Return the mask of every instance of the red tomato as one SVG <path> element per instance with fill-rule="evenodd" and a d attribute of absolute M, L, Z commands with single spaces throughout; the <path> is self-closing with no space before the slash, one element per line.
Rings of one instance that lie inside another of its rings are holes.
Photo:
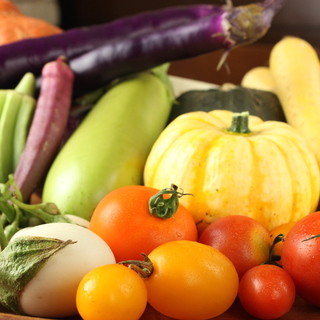
<path fill-rule="evenodd" d="M 130 186 L 122 187 L 111 192 L 102 199 L 96 208 L 92 216 L 90 223 L 90 229 L 107 242 L 114 254 L 117 262 L 132 259 L 141 260 L 141 253 L 149 254 L 153 249 L 163 243 L 174 240 L 197 240 L 197 231 L 196 224 L 190 212 L 179 203 L 177 210 L 170 218 L 160 218 L 155 216 L 150 213 L 148 205 L 150 197 L 155 195 L 159 190 L 150 187 L 134 185 L 136 186 Z"/>
<path fill-rule="evenodd" d="M 269 232 L 264 226 L 257 221 L 246 216 L 236 215 L 226 216 L 218 219 L 213 222 L 204 229 L 199 238 L 199 242 L 209 245 L 217 249 L 226 255 L 233 263 L 240 277 L 248 270 L 254 266 L 258 265 L 267 261 L 269 257 L 271 242 Z"/>
<path fill-rule="evenodd" d="M 293 280 L 287 272 L 278 266 L 265 264 L 254 267 L 246 272 L 240 280 L 238 296 L 241 304 L 248 313 L 257 318 L 262 319 L 275 319 L 280 317 L 287 313 L 292 307 L 295 300 L 295 288 Z"/>
<path fill-rule="evenodd" d="M 226 311 L 233 303 L 237 295 L 239 282 L 237 273 L 232 263 L 227 257 L 217 250 L 209 246 L 193 241 L 185 241 L 172 241 L 159 246 L 152 251 L 148 256 L 153 266 L 153 271 L 149 277 L 145 279 L 148 295 L 148 301 L 152 307 L 162 314 L 175 319 L 186 319 L 194 320 L 209 319 L 219 315 Z"/>
<path fill-rule="evenodd" d="M 291 275 L 295 283 L 298 294 L 310 303 L 319 307 L 320 305 L 320 238 L 314 236 L 320 235 L 320 212 L 316 212 L 308 215 L 297 222 L 288 233 L 285 239 L 282 250 L 282 265 Z"/>

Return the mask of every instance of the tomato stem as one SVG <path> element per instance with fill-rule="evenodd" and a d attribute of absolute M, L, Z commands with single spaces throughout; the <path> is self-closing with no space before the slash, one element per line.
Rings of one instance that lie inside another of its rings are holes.
<path fill-rule="evenodd" d="M 318 235 L 314 235 L 306 239 L 302 240 L 302 242 L 311 240 L 317 238 L 319 238 L 320 236 L 320 234 L 316 234 Z"/>
<path fill-rule="evenodd" d="M 284 234 L 278 234 L 274 239 L 271 245 L 270 250 L 268 261 L 265 262 L 265 264 L 273 264 L 279 266 L 281 266 L 276 262 L 278 261 L 282 258 L 278 255 L 275 255 L 274 252 L 275 245 L 280 242 L 283 242 L 285 237 Z"/>
<path fill-rule="evenodd" d="M 151 261 L 147 255 L 143 253 L 140 254 L 143 256 L 144 260 L 129 260 L 118 262 L 118 264 L 121 264 L 126 265 L 131 269 L 138 273 L 143 279 L 150 277 L 153 271 L 153 266 Z"/>
<path fill-rule="evenodd" d="M 171 188 L 166 188 L 160 191 L 151 197 L 150 197 L 148 205 L 149 205 L 149 211 L 153 216 L 164 219 L 169 218 L 177 211 L 179 204 L 179 198 L 185 195 L 191 195 L 189 194 L 178 191 L 178 187 L 172 183 Z M 168 198 L 163 198 L 165 194 L 169 194 L 172 196 Z"/>

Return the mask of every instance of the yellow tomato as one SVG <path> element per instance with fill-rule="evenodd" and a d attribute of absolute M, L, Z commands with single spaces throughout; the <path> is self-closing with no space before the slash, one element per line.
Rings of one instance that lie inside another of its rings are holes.
<path fill-rule="evenodd" d="M 237 296 L 238 284 L 238 277 L 237 272 L 234 266 L 228 258 L 216 249 L 210 246 L 193 241 L 185 240 L 178 240 L 169 242 L 159 246 L 151 252 L 148 256 L 153 266 L 153 272 L 145 281 L 148 292 L 148 301 L 153 308 L 165 315 L 177 319 L 209 319 L 223 313 L 229 308 Z"/>
<path fill-rule="evenodd" d="M 138 320 L 145 310 L 147 302 L 147 291 L 143 279 L 134 271 L 122 265 L 115 264 L 111 264 L 100 267 L 94 269 L 84 276 L 78 287 L 76 299 L 77 306 L 80 316 L 85 320 Z"/>

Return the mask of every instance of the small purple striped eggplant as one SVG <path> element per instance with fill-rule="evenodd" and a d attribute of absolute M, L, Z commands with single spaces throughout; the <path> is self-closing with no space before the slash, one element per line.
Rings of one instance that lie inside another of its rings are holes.
<path fill-rule="evenodd" d="M 57 153 L 64 134 L 68 119 L 71 104 L 74 75 L 72 71 L 61 57 L 56 60 L 45 64 L 42 71 L 42 80 L 40 94 L 38 98 L 35 111 L 25 146 L 20 158 L 14 174 L 14 178 L 17 186 L 20 190 L 24 200 L 28 200 L 31 194 L 39 185 Z"/>

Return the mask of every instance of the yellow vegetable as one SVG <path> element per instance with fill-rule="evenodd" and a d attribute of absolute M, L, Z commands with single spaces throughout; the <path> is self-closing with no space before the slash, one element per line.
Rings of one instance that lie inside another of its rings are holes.
<path fill-rule="evenodd" d="M 209 112 L 190 112 L 178 117 L 166 127 L 154 144 L 147 160 L 144 172 L 145 185 L 161 189 L 172 183 L 183 189 L 184 193 L 191 193 L 191 196 L 184 196 L 180 200 L 192 213 L 196 222 L 204 221 L 210 222 L 219 217 L 234 214 L 244 215 L 254 218 L 270 229 L 290 221 L 296 221 L 316 209 L 319 199 L 319 189 L 320 175 L 316 159 L 303 138 L 287 123 L 276 121 L 263 121 L 259 118 L 254 116 L 249 117 L 247 113 L 235 114 L 226 110 L 216 110 Z M 250 123 L 249 129 L 246 122 Z M 233 126 L 229 129 L 231 122 Z"/>
<path fill-rule="evenodd" d="M 279 99 L 281 103 L 288 123 L 298 130 L 305 139 L 315 154 L 320 164 L 320 67 L 319 58 L 314 47 L 303 39 L 296 37 L 285 37 L 274 46 L 270 55 L 270 69 L 275 82 Z"/>
<path fill-rule="evenodd" d="M 249 70 L 243 77 L 241 83 L 242 86 L 247 88 L 261 90 L 272 92 L 276 93 L 275 84 L 272 75 L 270 71 L 269 67 L 264 66 L 260 66 Z"/>

